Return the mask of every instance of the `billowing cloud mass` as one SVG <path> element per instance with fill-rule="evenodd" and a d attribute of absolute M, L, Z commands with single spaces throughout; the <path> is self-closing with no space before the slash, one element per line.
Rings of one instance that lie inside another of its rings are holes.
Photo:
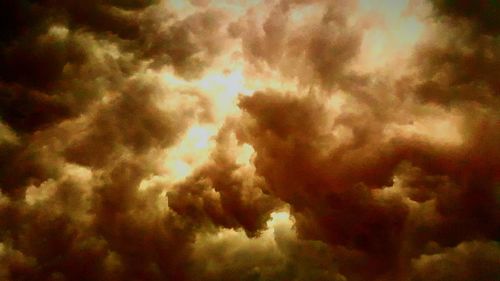
<path fill-rule="evenodd" d="M 381 1 L 377 6 L 365 0 L 179 1 L 154 0 L 30 1 L 5 0 L 0 2 L 0 281 L 140 280 L 207 281 L 213 280 L 284 281 L 398 281 L 442 280 L 500 281 L 500 14 L 498 1 L 449 1 L 433 0 Z"/>

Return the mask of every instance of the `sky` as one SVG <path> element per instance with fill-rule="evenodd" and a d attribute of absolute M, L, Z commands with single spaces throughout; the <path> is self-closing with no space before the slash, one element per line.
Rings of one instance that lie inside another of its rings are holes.
<path fill-rule="evenodd" d="M 471 1 L 459 0 L 171 0 L 6 0 L 0 2 L 0 281 L 71 281 L 75 280 L 188 281 L 500 281 L 500 40 L 500 2 L 492 0 Z"/>

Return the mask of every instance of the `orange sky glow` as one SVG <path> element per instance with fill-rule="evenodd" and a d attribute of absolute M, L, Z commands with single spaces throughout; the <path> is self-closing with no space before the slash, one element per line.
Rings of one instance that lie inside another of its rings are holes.
<path fill-rule="evenodd" d="M 500 278 L 500 30 L 500 5 L 498 1 L 432 0 L 89 0 L 36 0 L 24 1 L 6 0 L 0 4 L 0 281 L 34 280 L 47 281 L 99 280 L 248 281 L 490 281 Z"/>

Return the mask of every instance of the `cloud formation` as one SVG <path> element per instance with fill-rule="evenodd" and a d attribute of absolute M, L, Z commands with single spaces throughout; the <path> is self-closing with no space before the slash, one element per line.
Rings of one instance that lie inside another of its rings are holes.
<path fill-rule="evenodd" d="M 38 1 L 2 1 L 0 12 L 0 280 L 360 280 L 493 280 L 498 277 L 500 222 L 500 84 L 499 5 L 494 1 L 411 1 L 400 13 L 402 17 L 414 17 L 426 30 L 404 57 L 383 53 L 391 63 L 376 69 L 365 68 L 362 51 L 377 43 L 366 35 L 393 27 L 379 24 L 390 10 L 367 11 L 362 1 L 280 0 L 255 3 L 250 1 L 172 1 L 112 0 L 72 1 L 42 0 Z"/>

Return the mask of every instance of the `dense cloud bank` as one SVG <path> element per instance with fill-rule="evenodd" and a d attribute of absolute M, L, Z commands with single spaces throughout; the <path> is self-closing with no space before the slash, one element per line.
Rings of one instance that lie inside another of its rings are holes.
<path fill-rule="evenodd" d="M 354 1 L 288 0 L 248 3 L 244 1 L 187 1 L 183 3 L 151 0 L 33 1 L 8 0 L 0 2 L 0 280 L 371 280 L 497 280 L 500 276 L 500 79 L 500 5 L 495 1 L 410 1 L 408 10 L 426 26 L 426 34 L 393 65 L 372 71 L 363 68 L 362 53 L 368 32 L 374 28 L 392 29 L 375 13 L 361 12 L 361 4 Z M 225 95 L 208 80 L 208 89 L 201 78 L 219 71 L 224 79 L 239 66 L 246 81 L 277 77 L 284 87 L 266 81 L 248 93 L 239 94 L 232 80 L 222 80 L 234 95 Z"/>

